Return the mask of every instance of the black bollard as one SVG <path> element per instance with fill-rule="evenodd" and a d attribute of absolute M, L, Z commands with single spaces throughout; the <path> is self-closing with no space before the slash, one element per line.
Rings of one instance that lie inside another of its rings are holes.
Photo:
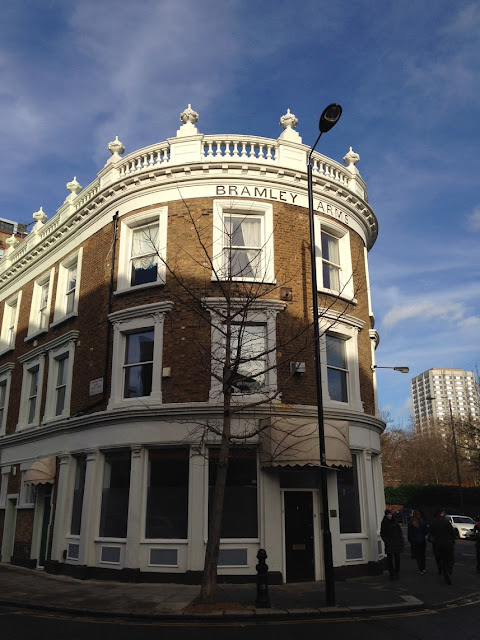
<path fill-rule="evenodd" d="M 269 608 L 271 607 L 268 590 L 268 565 L 266 564 L 267 552 L 263 549 L 259 549 L 257 554 L 258 564 L 256 565 L 257 577 L 257 596 L 255 602 L 255 606 L 259 608 Z"/>

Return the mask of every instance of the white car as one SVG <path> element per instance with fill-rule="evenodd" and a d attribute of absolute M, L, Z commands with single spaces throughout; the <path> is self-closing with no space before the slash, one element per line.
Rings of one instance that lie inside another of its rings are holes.
<path fill-rule="evenodd" d="M 467 516 L 459 515 L 445 515 L 445 518 L 450 521 L 455 530 L 455 538 L 461 538 L 466 539 L 475 537 L 475 523 L 473 519 Z"/>

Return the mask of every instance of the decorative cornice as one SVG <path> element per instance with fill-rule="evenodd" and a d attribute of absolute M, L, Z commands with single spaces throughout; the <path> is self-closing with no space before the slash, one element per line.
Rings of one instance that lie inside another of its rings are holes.
<path fill-rule="evenodd" d="M 138 318 L 153 317 L 160 314 L 164 314 L 172 310 L 174 303 L 169 301 L 161 302 L 134 307 L 122 310 L 109 314 L 108 318 L 112 324 L 128 322 Z"/>
<path fill-rule="evenodd" d="M 38 346 L 34 348 L 18 358 L 19 362 L 22 363 L 29 362 L 46 353 L 57 349 L 72 341 L 75 343 L 79 335 L 79 330 L 72 330 L 44 344 Z"/>

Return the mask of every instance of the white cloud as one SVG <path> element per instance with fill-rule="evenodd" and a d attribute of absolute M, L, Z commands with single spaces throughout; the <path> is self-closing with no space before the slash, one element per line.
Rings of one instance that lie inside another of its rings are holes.
<path fill-rule="evenodd" d="M 480 231 L 480 203 L 474 209 L 467 217 L 467 225 L 470 230 L 475 231 Z"/>

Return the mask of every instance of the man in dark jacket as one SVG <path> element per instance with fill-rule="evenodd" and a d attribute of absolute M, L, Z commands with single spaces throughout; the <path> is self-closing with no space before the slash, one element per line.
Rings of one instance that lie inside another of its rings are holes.
<path fill-rule="evenodd" d="M 431 523 L 430 530 L 430 534 L 434 541 L 434 551 L 438 562 L 444 577 L 445 582 L 450 586 L 454 560 L 454 556 L 455 534 L 454 529 L 450 522 L 445 517 L 445 510 L 440 510 L 436 514 Z"/>
<path fill-rule="evenodd" d="M 400 554 L 403 550 L 404 546 L 404 539 L 402 530 L 399 524 L 393 519 L 392 512 L 388 509 L 386 509 L 384 518 L 382 519 L 380 534 L 385 546 L 385 552 L 387 557 L 390 579 L 398 579 L 400 570 Z"/>

